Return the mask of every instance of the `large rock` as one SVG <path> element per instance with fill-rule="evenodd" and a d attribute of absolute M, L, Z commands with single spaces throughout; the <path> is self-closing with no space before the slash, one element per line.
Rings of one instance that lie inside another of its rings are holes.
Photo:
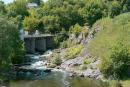
<path fill-rule="evenodd" d="M 84 58 L 80 57 L 76 57 L 78 58 L 68 60 L 61 64 L 61 67 L 65 69 L 71 67 L 83 64 Z"/>
<path fill-rule="evenodd" d="M 88 77 L 93 78 L 99 79 L 99 76 L 102 75 L 99 69 L 94 70 L 92 69 L 87 69 L 87 70 L 83 72 L 84 76 Z"/>

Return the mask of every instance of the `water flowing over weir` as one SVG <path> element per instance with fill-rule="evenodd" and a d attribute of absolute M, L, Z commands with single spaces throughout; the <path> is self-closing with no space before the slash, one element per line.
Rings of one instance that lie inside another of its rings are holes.
<path fill-rule="evenodd" d="M 108 87 L 102 82 L 97 80 L 87 79 L 89 78 L 75 77 L 69 77 L 69 73 L 66 71 L 59 69 L 55 69 L 47 68 L 45 65 L 47 61 L 47 59 L 46 58 L 52 54 L 52 51 L 48 51 L 43 55 L 41 55 L 37 53 L 33 54 L 27 54 L 27 57 L 30 58 L 30 61 L 26 64 L 19 67 L 19 70 L 18 70 L 14 81 L 11 81 L 10 86 L 13 87 Z"/>
<path fill-rule="evenodd" d="M 53 53 L 49 50 L 50 51 L 48 51 L 43 55 L 38 54 L 40 53 L 31 54 L 27 54 L 26 57 L 30 60 L 28 61 L 24 64 L 22 64 L 22 65 L 17 67 L 16 70 L 16 78 L 19 77 L 17 78 L 30 79 L 34 79 L 38 77 L 41 76 L 39 77 L 44 77 L 44 75 L 46 75 L 51 72 L 52 69 L 50 68 L 48 68 L 44 65 L 47 63 L 47 59 L 45 59 Z M 41 79 L 43 78 L 38 78 Z M 34 76 L 35 78 L 33 78 Z"/>

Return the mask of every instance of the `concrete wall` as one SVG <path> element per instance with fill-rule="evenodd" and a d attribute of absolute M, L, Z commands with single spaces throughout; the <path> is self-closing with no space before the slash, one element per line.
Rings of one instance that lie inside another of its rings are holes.
<path fill-rule="evenodd" d="M 46 37 L 46 42 L 47 46 L 46 44 L 47 49 L 53 49 L 54 47 L 54 37 Z"/>
<path fill-rule="evenodd" d="M 24 38 L 25 46 L 25 50 L 26 48 L 27 53 L 34 53 L 38 51 L 39 52 L 43 52 L 47 50 L 48 49 L 52 49 L 54 45 L 54 42 L 53 37 L 31 37 L 27 38 Z"/>
<path fill-rule="evenodd" d="M 28 54 L 29 53 L 35 53 L 35 38 L 28 38 L 24 39 L 25 44 L 25 48 Z"/>
<path fill-rule="evenodd" d="M 35 50 L 38 51 L 42 51 L 40 52 L 45 51 L 47 50 L 46 45 L 46 39 L 44 38 L 37 38 L 35 41 Z"/>

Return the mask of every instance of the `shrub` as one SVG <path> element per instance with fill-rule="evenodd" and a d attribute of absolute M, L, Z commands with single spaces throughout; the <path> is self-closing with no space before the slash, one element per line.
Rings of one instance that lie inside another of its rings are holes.
<path fill-rule="evenodd" d="M 85 59 L 84 62 L 84 64 L 88 65 L 89 64 L 92 62 L 88 59 Z"/>
<path fill-rule="evenodd" d="M 104 60 L 102 60 L 102 63 L 106 62 L 110 63 L 106 66 L 108 67 L 102 66 L 105 64 L 101 64 L 101 69 L 103 72 L 105 74 L 109 76 L 111 75 L 115 78 L 121 78 L 125 76 L 123 75 L 127 75 L 127 71 L 129 66 L 130 60 L 130 54 L 128 49 L 125 45 L 120 42 L 119 43 L 113 46 L 110 51 L 110 56 L 108 61 Z"/>
<path fill-rule="evenodd" d="M 68 48 L 76 45 L 77 44 L 76 41 L 72 41 L 68 39 L 68 40 L 65 41 L 60 44 L 60 47 L 63 48 Z"/>
<path fill-rule="evenodd" d="M 59 54 L 52 54 L 54 55 L 52 59 L 52 63 L 56 65 L 60 65 L 62 62 L 61 58 L 60 58 Z"/>
<path fill-rule="evenodd" d="M 82 32 L 85 38 L 88 36 L 89 32 L 89 28 L 90 27 L 86 26 L 82 29 Z"/>
<path fill-rule="evenodd" d="M 77 36 L 81 33 L 82 29 L 82 28 L 79 24 L 75 24 L 75 25 L 70 27 L 70 33 L 75 34 Z"/>
<path fill-rule="evenodd" d="M 105 76 L 108 76 L 113 75 L 113 77 L 118 78 L 122 78 L 124 74 L 125 76 L 126 74 L 128 65 L 125 64 L 129 62 L 129 55 L 127 54 L 130 54 L 130 16 L 129 18 L 130 13 L 126 13 L 118 16 L 113 19 L 110 19 L 108 18 L 104 20 L 105 19 L 102 19 L 95 24 L 94 23 L 95 28 L 96 26 L 103 27 L 100 31 L 95 34 L 95 38 L 91 41 L 88 48 L 90 53 L 94 56 L 101 59 L 101 64 L 100 68 L 102 72 L 103 72 Z M 124 45 L 121 45 L 122 44 Z"/>
<path fill-rule="evenodd" d="M 72 59 L 76 57 L 76 55 L 78 55 L 81 51 L 83 49 L 83 45 L 78 45 L 71 47 L 66 50 L 65 57 L 67 59 Z"/>
<path fill-rule="evenodd" d="M 67 40 L 69 37 L 67 33 L 63 28 L 61 32 L 61 33 L 56 35 L 54 38 L 54 41 L 55 47 L 59 47 L 62 42 Z"/>

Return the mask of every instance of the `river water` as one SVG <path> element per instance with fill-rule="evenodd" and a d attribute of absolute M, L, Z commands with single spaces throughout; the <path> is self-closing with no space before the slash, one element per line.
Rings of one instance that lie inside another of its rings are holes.
<path fill-rule="evenodd" d="M 48 75 L 42 77 L 42 76 L 34 80 L 35 79 L 31 80 L 24 80 L 26 79 L 22 80 L 12 81 L 10 85 L 12 86 L 10 87 L 107 87 L 106 84 L 100 81 L 96 80 L 89 79 L 87 78 L 75 77 L 73 78 L 67 76 L 67 74 L 66 76 L 64 72 L 51 72 L 53 73 L 49 73 Z"/>
<path fill-rule="evenodd" d="M 39 70 L 40 65 L 42 65 L 45 63 L 40 60 L 39 61 L 39 56 L 37 55 L 33 56 L 32 55 L 33 60 L 32 64 L 29 66 L 23 66 L 26 67 L 30 67 L 34 69 L 37 69 L 32 72 L 28 71 L 25 72 L 21 71 L 17 74 L 17 78 L 15 80 L 11 81 L 10 86 L 13 87 L 108 87 L 107 84 L 102 82 L 103 81 L 95 80 L 91 79 L 82 77 L 69 77 L 68 73 L 66 71 L 62 70 L 54 70 L 51 72 L 44 72 L 44 68 L 40 68 Z M 34 61 L 35 59 L 35 63 Z"/>

